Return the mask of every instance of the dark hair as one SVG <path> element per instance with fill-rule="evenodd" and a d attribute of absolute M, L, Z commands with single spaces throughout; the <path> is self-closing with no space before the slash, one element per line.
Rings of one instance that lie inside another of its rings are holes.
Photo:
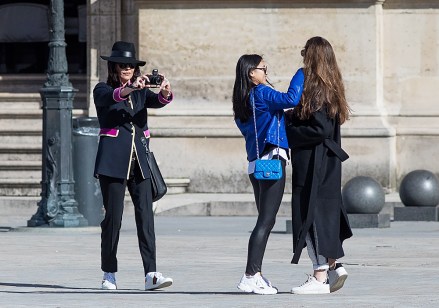
<path fill-rule="evenodd" d="M 304 66 L 303 68 L 305 77 L 304 86 L 300 104 L 294 109 L 294 113 L 301 119 L 309 119 L 312 113 L 319 110 L 325 105 L 327 108 L 329 117 L 334 118 L 338 116 L 341 124 L 349 119 L 350 109 L 345 97 L 345 91 L 341 73 L 338 67 L 334 51 L 330 43 L 325 39 L 321 37 L 312 37 L 307 42 L 302 52 Z"/>
<path fill-rule="evenodd" d="M 250 72 L 263 60 L 262 56 L 255 54 L 241 56 L 238 61 L 236 67 L 236 77 L 233 90 L 233 99 L 232 97 L 233 106 L 234 118 L 238 119 L 242 122 L 246 122 L 252 115 L 252 110 L 249 106 L 249 95 L 250 91 L 255 85 L 252 81 L 250 77 Z"/>
<path fill-rule="evenodd" d="M 121 86 L 120 82 L 116 68 L 117 64 L 118 63 L 114 62 L 108 61 L 107 64 L 108 71 L 107 82 L 105 82 L 113 88 L 116 88 Z M 140 76 L 141 75 L 140 70 L 138 65 L 135 66 L 133 77 L 131 78 L 131 82 L 134 82 L 136 78 Z"/>

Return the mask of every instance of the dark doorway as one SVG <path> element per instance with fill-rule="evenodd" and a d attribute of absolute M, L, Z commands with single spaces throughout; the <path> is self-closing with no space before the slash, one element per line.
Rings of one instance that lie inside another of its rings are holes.
<path fill-rule="evenodd" d="M 47 16 L 50 5 L 50 0 L 28 0 L 24 1 L 10 0 L 0 0 L 0 74 L 15 74 L 26 73 L 37 74 L 46 72 L 47 66 L 49 49 L 48 45 L 49 39 L 49 33 Z M 64 0 L 65 33 L 66 51 L 68 65 L 68 72 L 73 74 L 86 72 L 86 0 Z"/>

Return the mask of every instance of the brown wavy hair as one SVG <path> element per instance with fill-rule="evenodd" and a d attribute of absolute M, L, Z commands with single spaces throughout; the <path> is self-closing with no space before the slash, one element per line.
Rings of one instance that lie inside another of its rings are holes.
<path fill-rule="evenodd" d="M 317 111 L 326 106 L 329 118 L 339 117 L 340 125 L 350 118 L 349 117 L 351 110 L 345 98 L 345 91 L 341 73 L 338 67 L 334 51 L 330 43 L 325 39 L 321 37 L 314 37 L 308 40 L 302 52 L 304 67 L 303 67 L 305 78 L 303 91 L 300 104 L 294 109 L 294 113 L 302 120 L 309 119 L 312 113 Z"/>

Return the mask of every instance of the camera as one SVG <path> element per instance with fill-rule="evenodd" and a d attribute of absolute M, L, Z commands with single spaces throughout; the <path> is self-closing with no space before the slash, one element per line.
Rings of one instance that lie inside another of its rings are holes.
<path fill-rule="evenodd" d="M 154 69 L 153 68 L 152 73 L 149 77 L 148 75 L 149 80 L 149 84 L 153 85 L 160 86 L 163 80 L 163 77 L 158 74 L 158 69 Z"/>

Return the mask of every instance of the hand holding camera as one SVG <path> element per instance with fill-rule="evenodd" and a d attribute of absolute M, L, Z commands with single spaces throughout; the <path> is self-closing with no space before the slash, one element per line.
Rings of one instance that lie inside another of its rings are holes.
<path fill-rule="evenodd" d="M 159 88 L 162 83 L 164 79 L 164 77 L 163 75 L 158 73 L 158 69 L 153 69 L 151 75 L 145 75 L 147 80 L 146 82 L 152 87 Z"/>
<path fill-rule="evenodd" d="M 130 88 L 135 90 L 139 90 L 145 88 L 159 88 L 164 80 L 164 76 L 161 74 L 159 74 L 157 69 L 153 69 L 151 74 L 145 74 L 138 77 L 136 79 L 132 84 L 128 86 Z"/>
<path fill-rule="evenodd" d="M 147 84 L 146 87 L 155 88 L 160 88 L 161 93 L 164 98 L 169 99 L 171 96 L 171 86 L 169 80 L 162 74 L 158 73 L 158 69 L 153 69 L 151 75 L 145 75 L 147 79 L 146 80 Z"/>
<path fill-rule="evenodd" d="M 145 88 L 160 88 L 161 93 L 164 98 L 169 99 L 171 96 L 171 89 L 170 82 L 166 79 L 164 75 L 159 73 L 157 69 L 153 69 L 151 74 L 145 74 L 136 78 L 136 80 L 128 87 L 133 89 L 138 90 Z"/>

